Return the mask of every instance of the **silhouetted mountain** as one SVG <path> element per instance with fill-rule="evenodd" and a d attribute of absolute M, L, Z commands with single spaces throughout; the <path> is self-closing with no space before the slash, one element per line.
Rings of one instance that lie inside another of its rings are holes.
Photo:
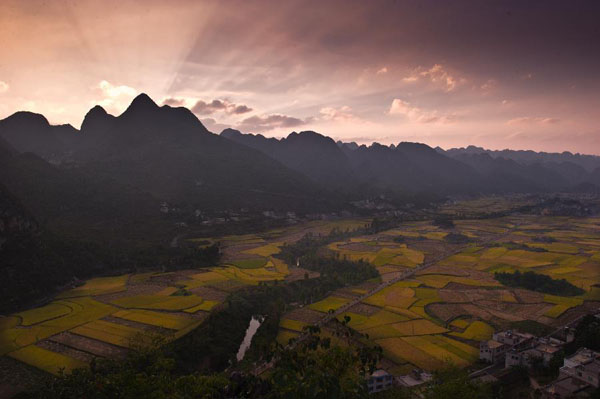
<path fill-rule="evenodd" d="M 551 153 L 528 151 L 518 151 L 508 150 L 496 151 L 486 150 L 480 147 L 470 146 L 465 148 L 451 149 L 447 151 L 437 148 L 438 152 L 471 165 L 491 178 L 490 173 L 500 180 L 499 184 L 506 188 L 511 187 L 511 184 L 522 186 L 521 190 L 544 191 L 569 190 L 573 187 L 583 183 L 594 182 L 593 169 L 600 166 L 600 157 L 590 155 L 572 154 L 568 152 L 558 153 Z"/>
<path fill-rule="evenodd" d="M 224 129 L 220 135 L 228 139 L 258 150 L 277 160 L 288 167 L 305 175 L 325 187 L 330 187 L 347 191 L 351 188 L 351 183 L 354 177 L 348 158 L 332 139 L 312 131 L 304 131 L 299 133 L 293 132 L 285 138 L 280 140 L 272 138 L 268 139 L 261 135 L 245 134 L 233 129 Z"/>
<path fill-rule="evenodd" d="M 18 153 L 14 151 L 2 151 L 0 146 L 0 182 L 38 221 L 43 223 L 49 230 L 67 232 L 73 236 L 99 230 L 125 230 L 124 226 L 135 223 L 157 214 L 159 200 L 135 188 L 125 186 L 110 178 L 98 176 L 82 168 L 62 169 L 49 163 L 33 153 Z"/>
<path fill-rule="evenodd" d="M 191 214 L 194 210 L 269 209 L 313 212 L 343 208 L 347 200 L 360 199 L 385 193 L 408 194 L 427 192 L 440 195 L 568 190 L 582 183 L 600 184 L 600 169 L 591 168 L 600 158 L 567 153 L 557 154 L 536 153 L 528 151 L 488 151 L 474 146 L 446 151 L 417 143 L 402 142 L 396 145 L 386 146 L 375 143 L 369 146 L 338 142 L 313 131 L 295 132 L 280 140 L 226 129 L 219 136 L 209 132 L 192 112 L 182 107 L 158 106 L 148 95 L 140 94 L 120 116 L 109 115 L 101 106 L 94 107 L 86 114 L 80 132 L 70 126 L 51 126 L 43 116 L 22 111 L 0 121 L 0 153 L 0 180 L 40 221 L 55 220 L 59 222 L 82 220 L 93 223 L 108 219 L 154 218 L 159 203 L 166 201 Z M 50 166 L 48 160 L 59 166 Z"/>
<path fill-rule="evenodd" d="M 449 156 L 454 157 L 463 154 L 471 154 L 486 153 L 495 158 L 501 158 L 510 159 L 523 164 L 542 163 L 542 164 L 551 163 L 556 163 L 560 164 L 565 163 L 575 164 L 580 166 L 589 172 L 600 166 L 600 156 L 577 154 L 573 154 L 569 152 L 556 153 L 538 152 L 527 150 L 488 150 L 481 147 L 471 146 L 464 148 L 453 148 L 445 151 L 438 147 L 437 150 Z"/>
<path fill-rule="evenodd" d="M 260 152 L 210 133 L 195 116 L 186 108 L 159 107 L 145 94 L 136 97 L 124 113 L 116 118 L 97 110 L 86 117 L 81 133 L 85 140 L 93 137 L 94 146 L 85 145 L 86 150 L 80 152 L 77 158 L 87 169 L 106 176 L 110 176 L 125 184 L 141 188 L 161 199 L 202 209 L 225 209 L 244 207 L 267 209 L 299 208 L 320 207 L 323 202 L 317 199 L 323 196 L 321 190 L 304 176 L 285 167 L 278 162 Z"/>
<path fill-rule="evenodd" d="M 394 148 L 374 143 L 370 146 L 362 145 L 355 150 L 351 150 L 347 152 L 356 174 L 362 181 L 367 182 L 381 189 L 390 188 L 397 191 L 412 192 L 418 192 L 425 191 L 446 194 L 456 192 L 469 192 L 480 189 L 477 185 L 478 177 L 476 173 L 467 166 L 437 153 L 431 148 L 423 144 L 413 143 L 401 143 Z"/>
<path fill-rule="evenodd" d="M 32 152 L 48 160 L 54 160 L 58 153 L 69 155 L 61 158 L 92 182 L 107 181 L 148 193 L 156 198 L 156 202 L 169 201 L 191 209 L 219 209 L 246 208 L 314 211 L 330 208 L 333 194 L 325 191 L 302 174 L 289 169 L 263 153 L 210 133 L 189 109 L 166 106 L 160 107 L 144 94 L 138 95 L 121 115 L 114 117 L 97 105 L 88 112 L 79 132 L 72 128 L 72 135 L 65 133 L 65 128 L 52 126 L 40 115 L 18 113 L 0 122 L 2 136 L 20 152 Z M 43 160 L 30 159 L 27 165 L 38 164 Z"/>
<path fill-rule="evenodd" d="M 16 150 L 20 152 L 32 152 L 49 159 L 60 155 L 74 144 L 77 139 L 78 131 L 70 125 L 66 125 L 52 126 L 43 115 L 27 112 L 18 112 L 5 119 L 0 121 L 0 137 L 7 141 Z"/>

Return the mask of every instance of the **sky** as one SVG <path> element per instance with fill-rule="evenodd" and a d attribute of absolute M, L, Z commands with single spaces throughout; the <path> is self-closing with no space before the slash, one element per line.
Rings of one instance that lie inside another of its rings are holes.
<path fill-rule="evenodd" d="M 97 103 L 118 116 L 138 93 L 145 92 L 159 104 L 189 107 L 211 132 L 219 133 L 225 127 L 281 138 L 292 131 L 313 130 L 338 140 L 387 144 L 410 141 L 448 148 L 475 145 L 493 149 L 525 149 L 560 152 L 565 151 L 600 154 L 600 0 L 471 0 L 436 1 L 420 0 L 223 0 L 171 1 L 1 0 L 0 5 L 0 119 L 22 110 L 43 113 L 52 124 L 69 123 L 79 128 L 87 111 Z"/>

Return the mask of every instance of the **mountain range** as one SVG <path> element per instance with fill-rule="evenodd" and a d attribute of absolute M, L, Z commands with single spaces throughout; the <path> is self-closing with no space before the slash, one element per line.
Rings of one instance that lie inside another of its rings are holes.
<path fill-rule="evenodd" d="M 567 153 L 555 154 L 526 151 L 491 151 L 476 147 L 444 150 L 418 143 L 402 142 L 396 145 L 342 143 L 313 131 L 293 132 L 280 140 L 226 128 L 219 135 L 209 132 L 191 111 L 182 107 L 158 106 L 148 95 L 140 94 L 120 116 L 109 115 L 101 106 L 94 106 L 87 114 L 79 130 L 69 125 L 52 126 L 43 115 L 27 112 L 18 112 L 0 121 L 0 184 L 42 224 L 65 225 L 75 231 L 85 228 L 114 232 L 126 224 L 133 225 L 156 218 L 161 203 L 168 202 L 186 211 L 225 210 L 239 209 L 293 211 L 310 213 L 345 209 L 352 210 L 352 202 L 385 194 L 389 198 L 428 193 L 440 196 L 535 192 L 578 191 L 597 191 L 600 184 L 600 157 Z"/>
<path fill-rule="evenodd" d="M 73 281 L 110 270 L 120 271 L 152 266 L 180 267 L 198 262 L 198 254 L 191 254 L 185 246 L 172 248 L 170 242 L 181 235 L 182 228 L 201 226 L 198 214 L 259 214 L 264 211 L 295 212 L 300 214 L 347 211 L 366 212 L 357 205 L 367 199 L 382 198 L 392 204 L 423 203 L 453 195 L 466 195 L 570 191 L 598 192 L 600 184 L 600 157 L 567 153 L 551 154 L 528 151 L 491 151 L 475 147 L 445 150 L 418 143 L 402 142 L 396 145 L 342 143 L 313 131 L 293 132 L 281 140 L 225 128 L 219 135 L 209 131 L 189 109 L 158 105 L 145 94 L 141 94 L 118 116 L 109 115 L 101 106 L 95 106 L 87 113 L 80 130 L 68 125 L 52 126 L 43 115 L 19 111 L 0 122 L 0 270 L 5 277 L 0 285 L 0 309 L 13 309 Z M 177 210 L 173 216 L 164 214 L 164 208 Z"/>

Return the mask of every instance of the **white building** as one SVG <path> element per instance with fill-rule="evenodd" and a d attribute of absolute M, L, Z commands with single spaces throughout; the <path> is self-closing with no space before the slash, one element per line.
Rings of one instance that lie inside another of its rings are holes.
<path fill-rule="evenodd" d="M 394 377 L 390 374 L 384 370 L 380 369 L 374 372 L 369 378 L 367 382 L 368 390 L 369 393 L 373 393 L 378 392 L 389 389 L 393 384 Z"/>
<path fill-rule="evenodd" d="M 528 347 L 534 343 L 535 335 L 509 330 L 493 334 L 492 340 L 484 341 L 480 342 L 480 359 L 487 362 L 493 363 L 504 359 L 506 361 L 505 355 L 508 351 L 513 350 L 519 351 Z"/>
<path fill-rule="evenodd" d="M 600 387 L 600 353 L 591 350 L 586 348 L 581 348 L 573 355 L 564 359 L 563 367 L 560 368 L 560 377 L 572 377 L 584 382 L 596 388 Z"/>

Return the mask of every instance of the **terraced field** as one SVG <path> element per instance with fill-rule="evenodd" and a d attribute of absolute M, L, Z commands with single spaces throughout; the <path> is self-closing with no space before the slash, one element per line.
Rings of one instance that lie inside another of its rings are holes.
<path fill-rule="evenodd" d="M 350 326 L 384 349 L 387 369 L 395 373 L 406 372 L 413 368 L 436 369 L 449 360 L 466 368 L 476 360 L 479 341 L 487 339 L 494 330 L 510 328 L 513 323 L 531 320 L 550 326 L 559 326 L 575 318 L 587 309 L 598 308 L 600 300 L 600 219 L 580 219 L 519 216 L 494 219 L 456 221 L 453 229 L 442 229 L 427 221 L 405 223 L 395 229 L 330 244 L 324 251 L 344 257 L 369 261 L 380 271 L 381 279 L 338 290 L 323 300 L 292 311 L 282 319 L 278 341 L 284 343 L 300 334 L 305 326 L 316 323 L 328 313 L 360 298 L 356 304 L 343 312 L 350 317 Z M 267 282 L 300 279 L 316 275 L 294 265 L 287 265 L 275 257 L 283 244 L 295 242 L 307 233 L 326 234 L 333 229 L 350 229 L 364 225 L 365 219 L 333 222 L 315 222 L 258 234 L 191 240 L 200 246 L 219 241 L 223 252 L 223 263 L 212 268 L 164 273 L 145 273 L 93 279 L 62 293 L 46 305 L 0 318 L 0 353 L 51 373 L 83 366 L 93 357 L 121 356 L 130 349 L 132 342 L 141 342 L 157 334 L 172 340 L 191 331 L 235 289 Z M 494 279 L 494 271 L 534 271 L 567 280 L 585 290 L 585 294 L 575 297 L 562 297 L 503 286 Z M 382 283 L 389 282 L 407 270 L 418 271 L 409 279 L 396 282 L 369 296 L 362 297 Z M 467 241 L 457 244 L 448 239 L 451 233 Z"/>
<path fill-rule="evenodd" d="M 43 306 L 0 318 L 0 356 L 9 356 L 29 365 L 54 374 L 63 369 L 68 372 L 74 368 L 83 367 L 94 357 L 122 357 L 131 347 L 149 340 L 156 335 L 164 336 L 168 340 L 180 337 L 197 327 L 208 314 L 223 301 L 231 291 L 250 285 L 277 280 L 304 278 L 305 270 L 290 267 L 274 256 L 285 242 L 294 242 L 309 232 L 316 234 L 327 234 L 334 229 L 345 230 L 365 226 L 367 219 L 307 223 L 285 229 L 269 231 L 259 235 L 252 234 L 217 238 L 201 238 L 189 240 L 203 247 L 220 241 L 224 255 L 222 264 L 209 269 L 162 273 L 152 272 L 90 279 L 79 286 L 62 292 L 51 302 Z"/>
<path fill-rule="evenodd" d="M 349 326 L 361 333 L 368 334 L 368 341 L 380 344 L 390 364 L 389 372 L 407 372 L 412 366 L 432 370 L 440 367 L 448 360 L 466 368 L 477 360 L 479 342 L 490 338 L 494 331 L 511 328 L 514 323 L 531 320 L 553 327 L 561 326 L 589 309 L 600 308 L 600 219 L 574 219 L 555 217 L 520 216 L 494 219 L 456 221 L 453 229 L 443 230 L 427 222 L 406 223 L 398 228 L 375 235 L 359 237 L 328 245 L 328 250 L 351 259 L 361 259 L 371 262 L 379 271 L 383 282 L 391 280 L 401 272 L 428 261 L 429 266 L 410 278 L 388 286 L 366 298 L 343 314 L 351 318 Z M 494 277 L 494 271 L 533 271 L 559 279 L 563 278 L 586 291 L 579 297 L 562 297 L 502 286 Z M 334 292 L 324 300 L 309 306 L 312 310 L 322 312 L 339 307 L 378 285 L 373 282 L 369 287 L 355 287 Z M 308 323 L 312 315 L 289 313 L 281 324 L 281 339 L 299 334 L 291 323 Z M 468 238 L 464 244 L 452 244 L 445 239 L 449 232 Z"/>

